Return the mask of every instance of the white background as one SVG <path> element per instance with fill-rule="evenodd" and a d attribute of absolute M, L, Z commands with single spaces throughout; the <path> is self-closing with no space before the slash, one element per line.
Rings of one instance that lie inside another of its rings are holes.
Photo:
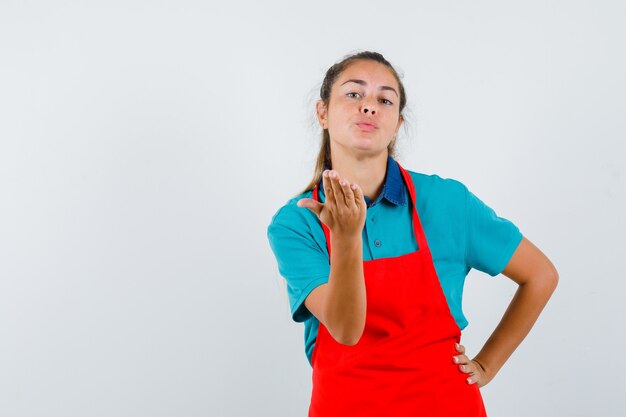
<path fill-rule="evenodd" d="M 265 233 L 273 213 L 310 181 L 319 140 L 313 107 L 326 69 L 346 54 L 366 50 L 380 51 L 402 73 L 408 97 L 406 130 L 401 130 L 399 161 L 408 169 L 458 179 L 503 217 L 510 220 L 553 261 L 560 274 L 560 284 L 534 328 L 493 381 L 481 389 L 490 416 L 623 416 L 626 387 L 624 279 L 626 94 L 624 46 L 626 5 L 618 1 L 258 2 L 213 5 L 199 1 L 44 2 L 3 0 L 0 4 L 0 416 L 306 416 L 312 371 L 304 354 L 303 324 L 291 322 L 286 292 Z M 470 322 L 463 337 L 469 355 L 475 355 L 498 322 L 517 286 L 510 280 L 472 271 L 467 280 L 464 310 Z"/>

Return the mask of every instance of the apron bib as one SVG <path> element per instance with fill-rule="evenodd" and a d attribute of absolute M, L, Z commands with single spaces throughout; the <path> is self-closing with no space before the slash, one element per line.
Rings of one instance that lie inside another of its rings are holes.
<path fill-rule="evenodd" d="M 437 275 L 415 205 L 415 189 L 409 173 L 400 166 L 401 173 L 410 194 L 413 224 L 418 250 L 401 256 L 363 261 L 367 302 L 366 321 L 363 334 L 356 346 L 348 346 L 336 342 L 321 322 L 312 355 L 312 393 L 308 417 L 411 417 L 422 416 L 487 417 L 478 385 L 466 383 L 468 375 L 460 371 L 451 359 L 457 354 L 455 343 L 460 341 L 461 331 L 451 314 Z M 322 223 L 326 239 L 329 256 L 331 251 L 329 229 Z M 319 202 L 317 185 L 313 191 L 313 198 Z"/>

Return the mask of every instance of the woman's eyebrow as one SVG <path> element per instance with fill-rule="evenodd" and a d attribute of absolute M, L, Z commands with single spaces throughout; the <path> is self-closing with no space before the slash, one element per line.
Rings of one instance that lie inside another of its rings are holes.
<path fill-rule="evenodd" d="M 343 85 L 349 82 L 353 82 L 361 85 L 366 86 L 367 84 L 364 80 L 356 79 L 350 79 L 341 84 L 342 85 Z M 382 86 L 378 88 L 380 89 L 378 90 L 389 90 L 393 91 L 398 97 L 398 94 L 395 89 L 389 86 Z"/>

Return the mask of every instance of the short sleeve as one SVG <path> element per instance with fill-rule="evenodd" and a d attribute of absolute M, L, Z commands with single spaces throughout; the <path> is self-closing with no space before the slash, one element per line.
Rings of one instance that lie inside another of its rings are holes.
<path fill-rule="evenodd" d="M 328 281 L 330 273 L 329 259 L 322 227 L 313 213 L 306 214 L 307 208 L 301 208 L 294 205 L 281 208 L 274 216 L 267 230 L 267 234 L 270 246 L 276 258 L 280 275 L 285 279 L 292 317 L 295 322 L 303 322 L 313 316 L 304 304 L 304 300 L 314 288 Z"/>
<path fill-rule="evenodd" d="M 465 204 L 467 223 L 466 266 L 485 272 L 492 276 L 499 275 L 506 266 L 522 239 L 522 235 L 517 226 L 505 218 L 499 217 L 493 209 L 488 206 L 466 188 L 466 204 Z"/>

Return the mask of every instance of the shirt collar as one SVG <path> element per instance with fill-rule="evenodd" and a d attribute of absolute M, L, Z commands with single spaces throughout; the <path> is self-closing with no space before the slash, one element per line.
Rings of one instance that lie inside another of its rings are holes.
<path fill-rule="evenodd" d="M 407 205 L 406 190 L 400 169 L 396 161 L 390 156 L 388 156 L 386 170 L 386 174 L 382 192 L 379 195 L 376 200 L 372 202 L 370 198 L 366 196 L 365 198 L 368 208 L 378 203 L 383 198 L 395 205 Z M 317 188 L 320 195 L 323 195 L 323 181 L 321 178 Z"/>

